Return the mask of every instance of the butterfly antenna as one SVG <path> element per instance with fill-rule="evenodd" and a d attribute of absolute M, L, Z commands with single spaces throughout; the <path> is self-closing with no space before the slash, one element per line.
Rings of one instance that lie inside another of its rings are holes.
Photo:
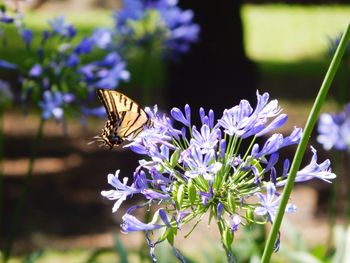
<path fill-rule="evenodd" d="M 103 142 L 103 140 L 101 136 L 94 136 L 91 141 L 88 142 L 88 145 L 90 145 L 96 142 Z"/>

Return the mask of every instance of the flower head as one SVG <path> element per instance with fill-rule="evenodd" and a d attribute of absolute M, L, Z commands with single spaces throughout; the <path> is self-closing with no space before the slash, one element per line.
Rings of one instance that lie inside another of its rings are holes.
<path fill-rule="evenodd" d="M 149 43 L 156 42 L 162 49 L 166 49 L 178 53 L 183 53 L 188 51 L 191 43 L 197 42 L 200 29 L 198 25 L 193 23 L 193 12 L 190 10 L 182 10 L 177 5 L 177 1 L 161 0 L 148 1 L 134 0 L 123 0 L 123 7 L 115 13 L 115 23 L 119 34 L 127 41 L 131 39 L 137 41 L 137 43 Z"/>
<path fill-rule="evenodd" d="M 204 214 L 209 213 L 210 220 L 216 220 L 219 226 L 223 244 L 227 250 L 233 241 L 233 237 L 239 226 L 248 223 L 273 223 L 280 200 L 276 187 L 284 186 L 289 170 L 289 161 L 284 159 L 282 172 L 277 169 L 280 158 L 279 149 L 298 143 L 302 132 L 300 128 L 294 128 L 289 135 L 285 136 L 279 133 L 271 134 L 262 145 L 256 142 L 257 137 L 271 133 L 285 123 L 287 115 L 282 113 L 276 100 L 269 101 L 269 94 L 257 94 L 257 106 L 253 109 L 248 101 L 243 100 L 240 104 L 225 111 L 220 119 L 215 124 L 214 111 L 209 111 L 207 116 L 202 108 L 199 113 L 201 121 L 200 129 L 191 125 L 191 115 L 190 106 L 186 105 L 184 112 L 177 108 L 171 109 L 171 115 L 176 122 L 176 129 L 172 120 L 164 114 L 159 114 L 156 106 L 152 111 L 149 107 L 146 111 L 153 124 L 145 129 L 127 145 L 136 153 L 144 155 L 135 171 L 134 182 L 130 187 L 136 188 L 147 201 L 144 205 L 149 206 L 163 204 L 164 210 L 159 212 L 159 217 L 155 214 L 151 223 L 142 223 L 134 218 L 122 228 L 130 231 L 145 230 L 152 258 L 154 258 L 154 246 L 165 239 L 172 240 L 175 233 L 181 230 L 179 226 L 187 223 L 200 221 Z M 336 176 L 329 169 L 330 162 L 327 160 L 320 164 L 317 163 L 316 151 L 312 148 L 314 154 L 310 164 L 298 172 L 296 181 L 300 182 L 317 178 L 328 182 Z M 152 243 L 148 231 L 158 229 L 160 225 L 166 229 L 165 234 Z M 117 200 L 124 200 L 133 191 L 125 190 L 126 186 L 119 186 Z M 285 212 L 296 212 L 296 206 L 289 204 Z M 242 140 L 249 140 L 249 147 L 243 145 Z M 257 197 L 258 202 L 254 201 L 253 196 Z M 128 222 L 130 215 L 127 215 Z"/>

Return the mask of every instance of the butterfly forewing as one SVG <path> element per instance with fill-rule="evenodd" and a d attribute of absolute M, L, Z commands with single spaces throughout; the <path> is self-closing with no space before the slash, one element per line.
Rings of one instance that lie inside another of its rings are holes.
<path fill-rule="evenodd" d="M 119 144 L 125 140 L 129 136 L 133 138 L 142 131 L 143 127 L 150 124 L 149 118 L 143 109 L 135 102 L 123 94 L 119 92 L 113 90 L 101 89 L 97 89 L 97 93 L 100 100 L 104 106 L 108 115 L 109 120 L 103 130 L 101 137 L 105 142 L 105 143 L 111 147 L 115 144 Z"/>

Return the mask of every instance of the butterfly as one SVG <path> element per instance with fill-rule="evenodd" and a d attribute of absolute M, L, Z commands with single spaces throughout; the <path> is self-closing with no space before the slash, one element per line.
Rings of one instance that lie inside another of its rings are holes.
<path fill-rule="evenodd" d="M 112 149 L 114 145 L 118 146 L 123 143 L 127 139 L 133 139 L 146 127 L 151 126 L 152 122 L 143 109 L 135 102 L 124 94 L 113 90 L 105 89 L 98 89 L 96 90 L 99 100 L 101 101 L 105 108 L 108 118 L 100 136 L 93 137 L 104 144 L 101 145 L 108 145 Z"/>

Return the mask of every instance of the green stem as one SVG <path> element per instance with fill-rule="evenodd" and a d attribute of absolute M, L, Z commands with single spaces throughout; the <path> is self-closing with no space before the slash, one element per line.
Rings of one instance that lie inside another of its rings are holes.
<path fill-rule="evenodd" d="M 337 71 L 348 42 L 350 38 L 350 24 L 348 24 L 329 67 L 325 77 L 307 120 L 303 134 L 292 163 L 287 182 L 283 191 L 279 207 L 274 224 L 273 225 L 267 241 L 261 262 L 266 263 L 270 262 L 270 260 L 275 242 L 279 231 L 285 210 L 292 190 L 294 185 L 294 181 L 305 151 L 314 126 L 317 120 L 322 105 L 326 97 L 331 84 Z"/>
<path fill-rule="evenodd" d="M 5 263 L 9 260 L 11 253 L 13 244 L 20 219 L 23 207 L 28 194 L 30 183 L 32 179 L 34 165 L 38 150 L 39 145 L 41 141 L 42 137 L 45 120 L 41 118 L 35 139 L 32 146 L 32 151 L 30 156 L 28 170 L 27 175 L 23 184 L 22 185 L 20 196 L 16 206 L 12 223 L 10 227 L 8 239 L 5 243 L 4 254 L 4 263 Z"/>
<path fill-rule="evenodd" d="M 3 201 L 3 191 L 4 187 L 3 168 L 3 158 L 4 148 L 3 141 L 4 143 L 3 136 L 3 116 L 4 112 L 0 110 L 0 236 L 3 236 L 2 230 L 4 214 Z"/>

